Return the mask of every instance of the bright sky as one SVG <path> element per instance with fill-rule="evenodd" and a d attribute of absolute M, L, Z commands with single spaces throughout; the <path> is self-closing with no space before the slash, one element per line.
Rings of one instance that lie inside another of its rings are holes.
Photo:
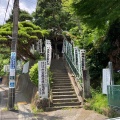
<path fill-rule="evenodd" d="M 13 8 L 13 6 L 14 0 L 10 0 L 9 6 L 7 11 L 6 18 L 6 19 L 5 18 L 5 16 L 7 4 L 9 0 L 0 0 L 0 25 L 3 25 L 4 22 L 5 24 L 4 19 L 6 20 L 10 17 L 8 16 L 10 15 Z M 19 0 L 19 5 L 20 9 L 22 9 L 27 11 L 31 14 L 34 10 L 35 11 L 36 6 L 37 2 L 37 0 Z"/>

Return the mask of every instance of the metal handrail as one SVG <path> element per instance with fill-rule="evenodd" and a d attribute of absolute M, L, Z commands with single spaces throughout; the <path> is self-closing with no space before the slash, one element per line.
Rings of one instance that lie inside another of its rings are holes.
<path fill-rule="evenodd" d="M 78 71 L 74 64 L 69 58 L 65 52 L 64 55 L 65 59 L 69 66 L 72 71 L 77 79 L 80 80 L 81 78 L 81 76 Z"/>

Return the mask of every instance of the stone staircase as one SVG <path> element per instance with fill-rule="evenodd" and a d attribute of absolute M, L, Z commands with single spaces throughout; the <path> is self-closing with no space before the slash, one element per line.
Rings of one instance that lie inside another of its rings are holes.
<path fill-rule="evenodd" d="M 80 107 L 81 103 L 79 102 L 74 90 L 74 89 L 68 76 L 67 70 L 66 69 L 64 65 L 64 63 L 62 59 L 57 60 L 53 59 L 51 65 L 51 71 L 53 74 L 53 78 L 52 93 L 52 103 L 51 107 L 56 108 L 67 108 L 65 107 L 70 108 L 68 107 L 72 108 L 71 107 L 73 108 L 76 107 Z"/>

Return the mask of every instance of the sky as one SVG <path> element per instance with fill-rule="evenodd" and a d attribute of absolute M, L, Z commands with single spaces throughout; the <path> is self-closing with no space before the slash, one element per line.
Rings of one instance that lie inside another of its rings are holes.
<path fill-rule="evenodd" d="M 6 23 L 4 21 L 8 19 L 10 14 L 11 14 L 11 12 L 13 8 L 13 6 L 14 0 L 10 0 L 9 6 L 7 12 L 7 14 L 6 11 L 8 0 L 0 0 L 0 25 L 2 25 Z M 34 11 L 35 11 L 36 6 L 37 2 L 37 0 L 19 0 L 19 5 L 20 9 L 28 11 L 30 14 Z M 6 13 L 6 17 L 5 18 L 5 13 Z"/>

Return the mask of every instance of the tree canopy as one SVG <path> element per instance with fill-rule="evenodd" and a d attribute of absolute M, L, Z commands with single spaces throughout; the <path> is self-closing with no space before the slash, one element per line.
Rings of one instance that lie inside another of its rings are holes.
<path fill-rule="evenodd" d="M 38 41 L 38 40 L 46 35 L 46 36 L 50 33 L 46 30 L 44 30 L 39 27 L 40 26 L 37 26 L 31 22 L 25 21 L 21 22 L 19 22 L 18 29 L 18 40 L 17 53 L 18 57 L 24 59 L 22 60 L 26 60 L 30 58 L 31 59 L 36 59 L 34 55 L 34 54 L 31 53 L 30 50 L 32 44 L 36 42 L 34 41 Z M 11 23 L 8 23 L 0 27 L 0 44 L 1 48 L 0 51 L 1 55 L 3 53 L 10 53 L 11 41 L 11 39 L 7 36 L 12 36 L 12 27 L 13 27 Z M 6 48 L 8 49 L 4 49 L 4 46 L 8 47 Z"/>
<path fill-rule="evenodd" d="M 19 9 L 19 16 L 18 20 L 19 22 L 22 21 L 28 20 L 31 21 L 33 20 L 32 14 L 31 16 L 27 11 Z M 13 22 L 13 10 L 12 13 L 9 18 L 6 22 Z"/>
<path fill-rule="evenodd" d="M 111 23 L 119 17 L 120 17 L 120 1 L 118 0 L 76 0 L 78 1 L 74 0 L 73 1 L 72 5 L 76 14 L 79 15 L 81 20 L 86 24 L 87 24 L 92 27 L 97 27 L 101 28 L 105 26 L 106 24 L 107 23 Z"/>

